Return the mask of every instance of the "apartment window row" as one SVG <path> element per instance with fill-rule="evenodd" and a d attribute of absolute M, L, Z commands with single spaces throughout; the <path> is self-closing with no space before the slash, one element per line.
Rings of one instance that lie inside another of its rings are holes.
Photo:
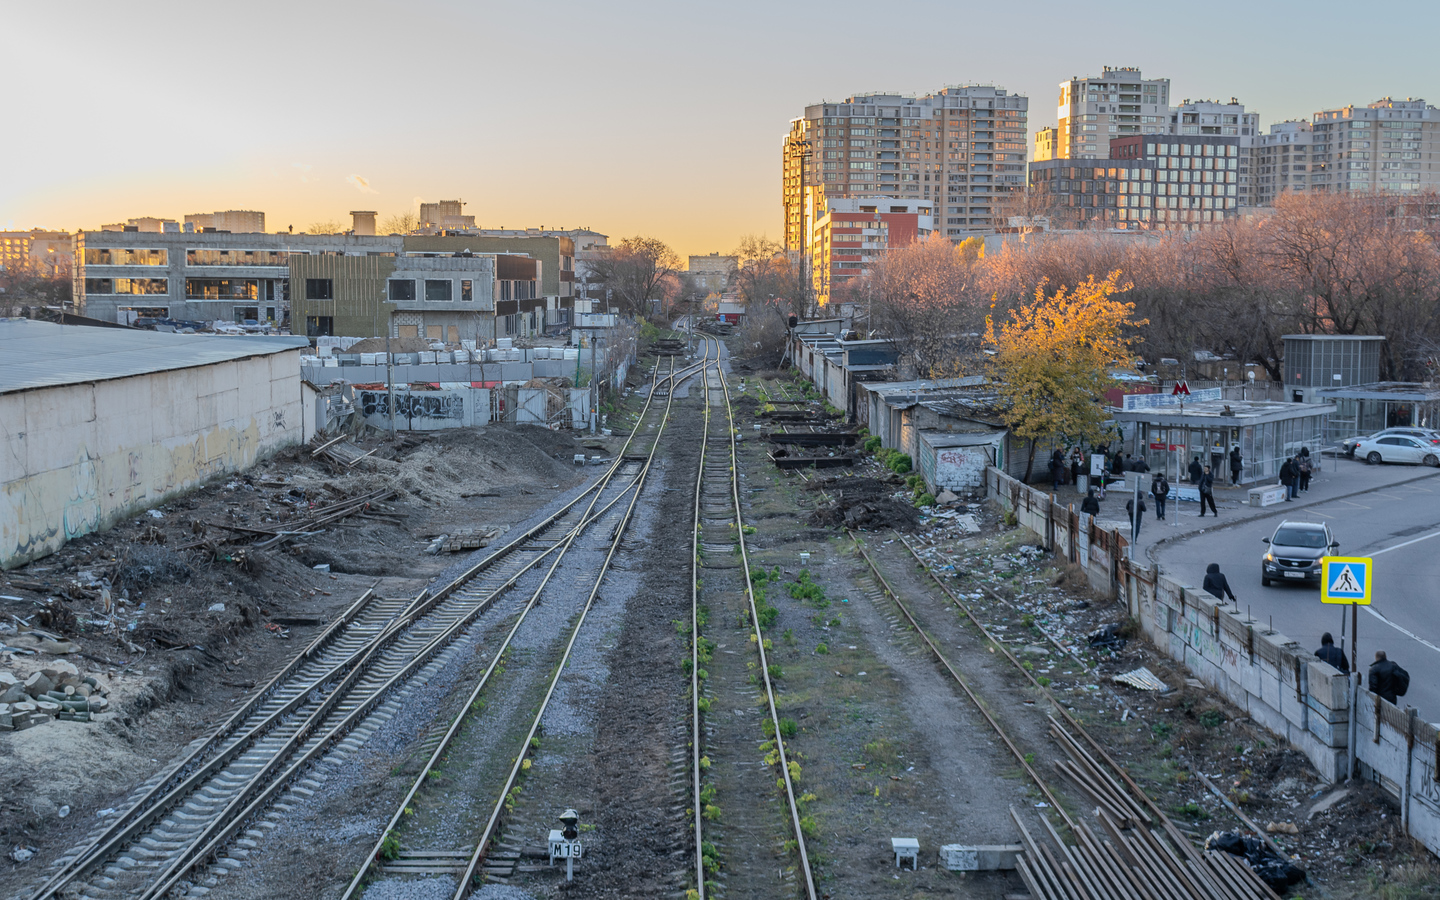
<path fill-rule="evenodd" d="M 452 302 L 454 295 L 454 281 L 450 279 L 425 279 L 421 282 L 425 303 L 439 303 Z M 417 295 L 417 279 L 391 279 L 388 283 L 389 298 L 391 302 L 414 302 Z M 473 280 L 463 279 L 460 283 L 460 301 L 466 303 L 474 301 Z"/>
<path fill-rule="evenodd" d="M 191 248 L 186 250 L 186 261 L 188 266 L 260 266 L 283 267 L 287 265 L 291 255 L 308 255 L 302 252 L 282 250 L 239 250 L 204 248 Z"/>
<path fill-rule="evenodd" d="M 85 248 L 83 258 L 85 265 L 136 266 L 167 266 L 167 250 L 159 248 Z"/>
<path fill-rule="evenodd" d="M 151 295 L 168 293 L 168 278 L 85 278 L 85 294 L 90 295 Z"/>

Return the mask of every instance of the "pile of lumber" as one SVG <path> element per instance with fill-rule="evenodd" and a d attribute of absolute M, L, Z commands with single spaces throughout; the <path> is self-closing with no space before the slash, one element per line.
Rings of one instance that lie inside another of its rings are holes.
<path fill-rule="evenodd" d="M 107 691 L 100 680 L 94 676 L 84 675 L 72 663 L 57 660 L 47 663 L 46 667 L 23 677 L 9 671 L 0 671 L 0 731 L 22 730 L 55 720 L 90 722 L 93 715 L 108 708 Z"/>

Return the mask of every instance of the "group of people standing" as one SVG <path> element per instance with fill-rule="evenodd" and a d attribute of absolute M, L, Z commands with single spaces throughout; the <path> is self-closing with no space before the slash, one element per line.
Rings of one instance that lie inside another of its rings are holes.
<path fill-rule="evenodd" d="M 1312 462 L 1308 447 L 1304 447 L 1294 456 L 1286 459 L 1280 468 L 1279 477 L 1280 483 L 1287 488 L 1286 501 L 1297 499 L 1300 492 L 1308 491 L 1315 467 Z"/>

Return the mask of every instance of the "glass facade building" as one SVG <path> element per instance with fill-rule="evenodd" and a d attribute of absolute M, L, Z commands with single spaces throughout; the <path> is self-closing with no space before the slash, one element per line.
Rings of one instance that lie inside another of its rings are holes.
<path fill-rule="evenodd" d="M 1173 480 L 1188 478 L 1188 466 L 1197 456 L 1201 464 L 1210 466 L 1217 484 L 1231 484 L 1228 453 L 1238 445 L 1244 463 L 1238 484 L 1252 484 L 1277 479 L 1283 461 L 1306 448 L 1315 456 L 1326 443 L 1327 420 L 1337 409 L 1330 403 L 1299 404 L 1268 401 L 1211 400 L 1175 407 L 1112 412 L 1126 435 L 1127 451 L 1146 460 L 1152 472 L 1165 471 Z"/>

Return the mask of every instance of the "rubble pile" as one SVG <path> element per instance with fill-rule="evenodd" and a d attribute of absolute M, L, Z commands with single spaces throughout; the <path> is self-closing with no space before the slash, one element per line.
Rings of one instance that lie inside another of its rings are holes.
<path fill-rule="evenodd" d="M 920 513 L 910 500 L 908 491 L 874 478 L 854 477 L 838 477 L 829 479 L 811 481 L 807 486 L 812 490 L 823 492 L 829 500 L 818 506 L 809 518 L 811 524 L 861 530 L 893 529 L 904 532 L 913 532 L 919 525 Z"/>
<path fill-rule="evenodd" d="M 0 669 L 0 731 L 19 731 L 55 720 L 87 722 L 108 707 L 107 690 L 99 678 L 93 675 L 83 675 L 75 665 L 66 661 L 46 661 L 45 667 L 24 676 Z"/>

